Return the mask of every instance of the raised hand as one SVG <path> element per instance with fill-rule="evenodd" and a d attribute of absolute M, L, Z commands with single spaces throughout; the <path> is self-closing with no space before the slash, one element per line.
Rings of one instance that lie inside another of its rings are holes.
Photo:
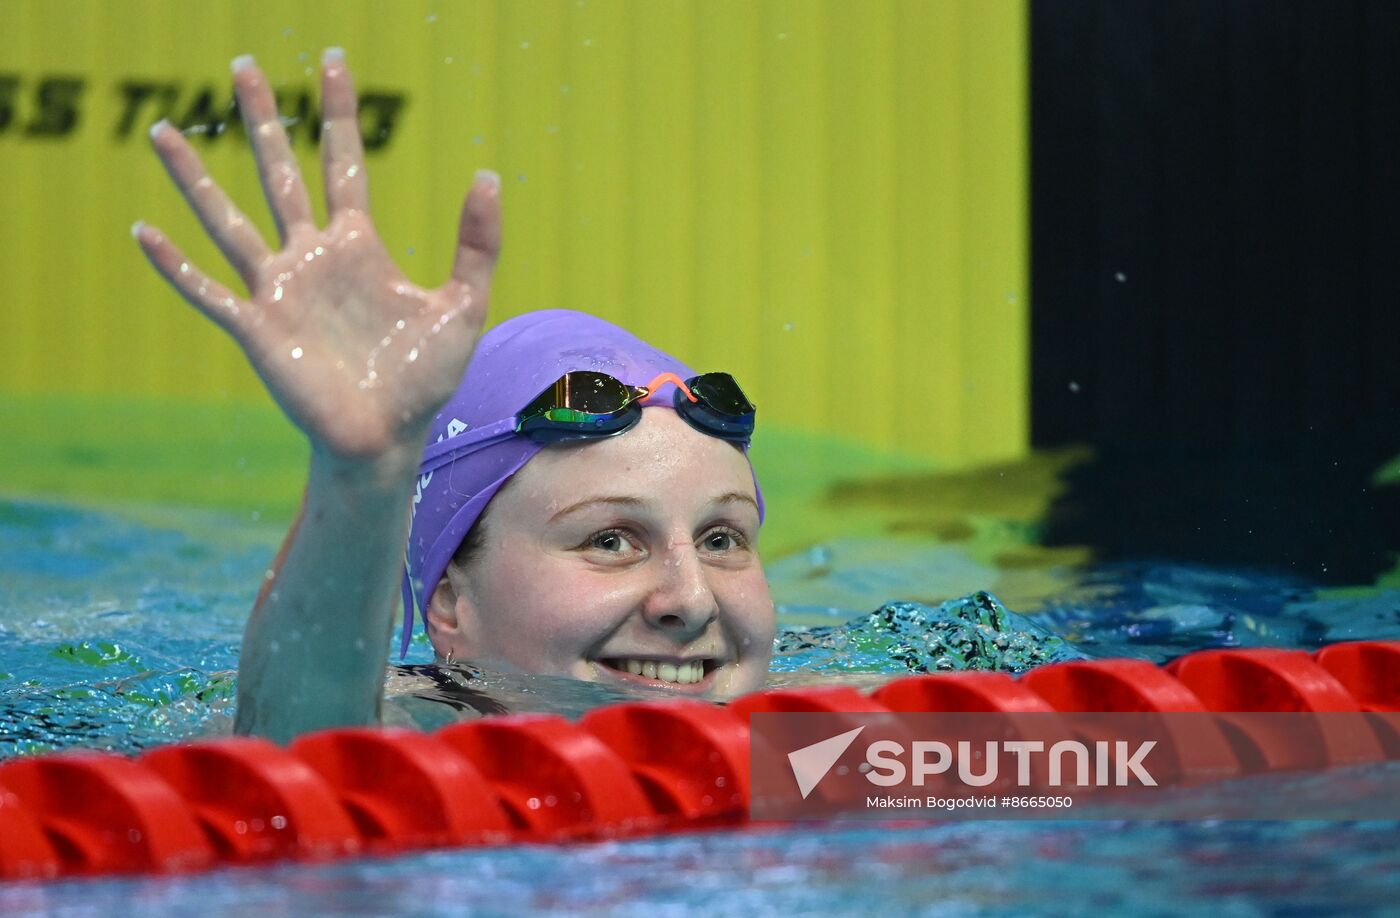
<path fill-rule="evenodd" d="M 183 134 L 165 121 L 150 132 L 156 153 L 209 234 L 248 288 L 242 298 L 190 263 L 163 232 L 139 222 L 132 231 L 151 263 L 181 295 L 235 338 L 277 402 L 325 460 L 372 461 L 392 452 L 415 460 L 431 416 L 458 385 L 485 319 L 490 283 L 500 244 L 499 181 L 493 173 L 479 172 L 463 206 L 452 276 L 437 289 L 423 289 L 407 279 L 389 256 L 371 221 L 355 91 L 341 51 L 331 48 L 323 58 L 321 144 L 328 224 L 316 227 L 308 194 L 264 75 L 248 56 L 233 61 L 235 91 L 265 193 L 280 234 L 280 247 L 274 251 L 207 172 Z"/>
<path fill-rule="evenodd" d="M 235 91 L 281 241 L 275 252 L 208 174 L 180 132 L 163 122 L 151 130 L 154 147 L 171 176 L 250 292 L 242 298 L 194 267 L 158 229 L 138 223 L 133 232 L 151 263 L 187 300 L 234 336 L 284 412 L 311 440 L 312 452 L 303 507 L 249 617 L 240 658 L 236 730 L 286 740 L 306 730 L 376 721 L 382 694 L 389 629 L 401 578 L 412 487 L 429 419 L 459 384 L 483 324 L 500 238 L 499 179 L 480 172 L 464 202 L 451 278 L 435 290 L 410 283 L 389 257 L 371 221 L 355 93 L 341 53 L 331 49 L 323 59 L 323 167 L 329 224 L 319 229 L 266 79 L 249 57 L 234 61 Z"/>

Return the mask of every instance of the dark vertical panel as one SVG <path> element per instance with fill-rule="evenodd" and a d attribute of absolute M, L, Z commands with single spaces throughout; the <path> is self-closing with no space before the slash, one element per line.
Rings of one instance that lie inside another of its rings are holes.
<path fill-rule="evenodd" d="M 1161 91 L 1157 84 L 1157 32 L 1138 27 L 1151 3 L 1102 0 L 1098 4 L 1101 36 L 1095 76 L 1099 135 L 1108 138 L 1093 160 L 1098 205 L 1092 286 L 1085 289 L 1097 300 L 1091 326 L 1097 366 L 1094 388 L 1085 393 L 1095 407 L 1093 424 L 1103 442 L 1139 443 L 1160 423 L 1164 408 L 1160 366 L 1153 346 L 1161 331 L 1158 323 L 1162 302 L 1156 255 L 1161 246 L 1157 175 L 1160 154 L 1155 120 L 1141 116 L 1155 107 Z M 1140 190 L 1135 196 L 1122 193 L 1124 188 Z"/>
<path fill-rule="evenodd" d="M 1400 3 L 1367 3 L 1362 19 L 1364 70 L 1362 85 L 1362 122 L 1364 133 L 1364 247 L 1366 316 L 1363 349 L 1357 357 L 1365 370 L 1362 398 L 1365 409 L 1362 420 L 1382 447 L 1393 443 L 1396 431 L 1400 429 L 1400 373 L 1393 370 L 1400 361 L 1400 278 L 1393 264 L 1400 255 L 1400 65 Z"/>
<path fill-rule="evenodd" d="M 1278 0 L 1037 0 L 1032 5 L 1033 434 L 1035 443 L 1180 441 L 1233 444 L 1240 450 L 1355 430 L 1395 419 L 1400 373 L 1388 344 L 1397 333 L 1397 286 L 1389 270 L 1400 236 L 1400 5 L 1377 0 L 1282 2 Z"/>
<path fill-rule="evenodd" d="M 1151 9 L 1150 29 L 1161 37 L 1163 59 L 1170 62 L 1164 104 L 1159 105 L 1155 125 L 1158 173 L 1153 194 L 1169 204 L 1158 209 L 1160 241 L 1154 253 L 1158 267 L 1155 280 L 1170 318 L 1156 338 L 1162 384 L 1169 388 L 1158 429 L 1173 438 L 1173 446 L 1188 440 L 1207 452 L 1216 449 L 1222 441 L 1234 407 L 1231 389 L 1218 383 L 1228 377 L 1229 329 L 1228 305 L 1222 295 L 1226 287 L 1226 232 L 1230 218 L 1226 178 L 1230 137 L 1226 117 L 1230 96 L 1225 64 L 1225 6 L 1216 0 L 1159 0 Z"/>
<path fill-rule="evenodd" d="M 1031 104 L 1033 175 L 1043 178 L 1032 182 L 1032 340 L 1055 344 L 1032 349 L 1032 441 L 1046 445 L 1089 439 L 1093 428 L 1089 397 L 1095 390 L 1096 356 L 1092 338 L 1083 333 L 1095 312 L 1093 262 L 1085 257 L 1098 234 L 1097 187 L 1084 163 L 1096 160 L 1098 123 L 1094 106 L 1096 81 L 1095 58 L 1088 50 L 1097 42 L 1096 6 L 1089 3 L 1062 0 L 1032 3 Z"/>
<path fill-rule="evenodd" d="M 1308 38 L 1299 44 L 1299 206 L 1298 223 L 1301 251 L 1297 309 L 1302 325 L 1301 407 L 1308 434 L 1326 437 L 1357 428 L 1360 381 L 1358 359 L 1364 304 L 1363 261 L 1365 220 L 1362 205 L 1363 158 L 1361 154 L 1362 21 L 1358 2 L 1306 0 L 1299 7 L 1301 33 Z"/>
<path fill-rule="evenodd" d="M 1229 182 L 1233 195 L 1226 205 L 1230 248 L 1230 283 L 1222 306 L 1233 317 L 1230 384 L 1234 396 L 1233 442 L 1237 452 L 1274 446 L 1300 428 L 1300 383 L 1296 372 L 1267 372 L 1270 367 L 1298 367 L 1301 344 L 1297 312 L 1290 303 L 1297 285 L 1299 176 L 1298 172 L 1297 63 L 1298 27 L 1293 5 L 1270 0 L 1246 0 L 1228 5 L 1229 111 L 1232 139 L 1229 150 Z"/>
<path fill-rule="evenodd" d="M 1392 265 L 1400 253 L 1400 6 L 1385 0 L 1096 0 L 1089 2 L 1032 1 L 1032 429 L 1035 446 L 1089 443 L 1097 458 L 1073 470 L 1046 523 L 1046 542 L 1090 544 L 1104 557 L 1165 556 L 1287 567 L 1320 579 L 1354 582 L 1374 577 L 1400 542 L 1400 488 L 1372 486 L 1373 473 L 1400 448 L 1400 285 Z M 1081 382 L 1079 397 L 1066 391 L 1069 380 Z"/>

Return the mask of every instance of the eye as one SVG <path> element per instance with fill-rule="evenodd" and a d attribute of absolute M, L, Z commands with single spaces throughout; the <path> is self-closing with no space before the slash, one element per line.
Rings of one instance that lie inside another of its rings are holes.
<path fill-rule="evenodd" d="M 623 536 L 615 531 L 594 534 L 589 541 L 590 547 L 609 552 L 622 552 L 626 547 L 627 543 Z"/>
<path fill-rule="evenodd" d="M 624 559 L 641 554 L 640 541 L 623 529 L 608 529 L 591 534 L 578 548 L 595 556 L 606 556 L 611 559 Z"/>
<path fill-rule="evenodd" d="M 726 527 L 719 527 L 708 532 L 703 538 L 702 543 L 705 549 L 715 552 L 727 552 L 745 547 L 746 541 L 743 535 L 736 530 Z"/>

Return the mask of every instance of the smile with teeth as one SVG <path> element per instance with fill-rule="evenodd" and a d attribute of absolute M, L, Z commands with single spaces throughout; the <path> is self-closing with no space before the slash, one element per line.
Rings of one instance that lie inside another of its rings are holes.
<path fill-rule="evenodd" d="M 677 684 L 692 684 L 701 682 L 709 668 L 713 668 L 713 661 L 696 660 L 679 663 L 668 662 L 638 658 L 621 658 L 600 661 L 610 668 L 651 679 Z"/>

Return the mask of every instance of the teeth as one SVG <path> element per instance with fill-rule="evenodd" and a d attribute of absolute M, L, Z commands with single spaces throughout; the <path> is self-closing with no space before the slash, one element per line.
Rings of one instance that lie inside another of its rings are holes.
<path fill-rule="evenodd" d="M 615 668 L 632 674 L 675 684 L 690 684 L 699 683 L 704 677 L 704 666 L 702 661 L 693 661 L 681 664 L 630 658 L 616 661 Z"/>

